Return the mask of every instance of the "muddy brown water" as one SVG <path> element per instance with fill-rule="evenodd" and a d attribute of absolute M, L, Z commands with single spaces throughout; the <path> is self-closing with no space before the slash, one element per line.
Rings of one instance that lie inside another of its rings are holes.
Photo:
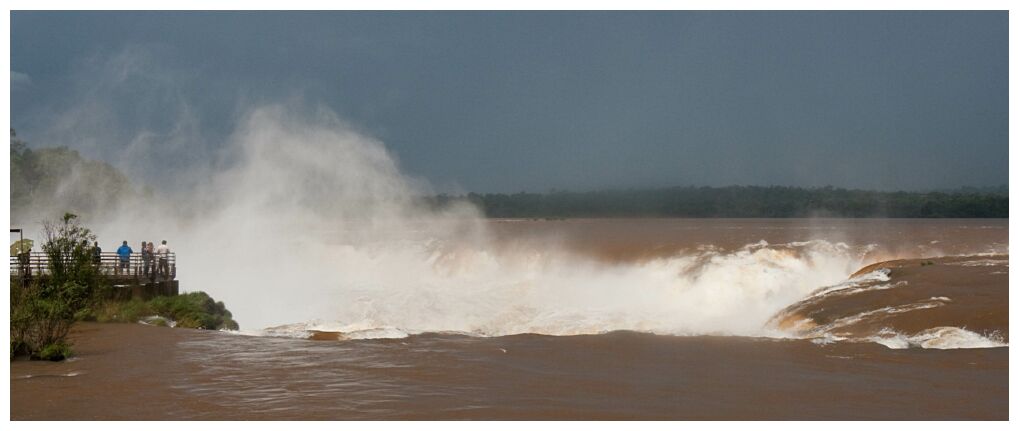
<path fill-rule="evenodd" d="M 837 326 L 826 331 L 843 337 L 862 338 L 880 335 L 882 331 L 909 334 L 915 334 L 930 328 L 945 327 L 962 328 L 975 333 L 988 335 L 1003 342 L 1008 341 L 1008 256 L 988 256 L 949 257 L 896 260 L 873 265 L 863 269 L 860 274 L 881 268 L 886 271 L 889 281 L 867 281 L 853 287 L 861 291 L 846 294 L 852 289 L 836 290 L 826 294 L 816 295 L 792 305 L 775 317 L 774 323 L 784 326 L 803 325 L 803 319 L 808 319 L 809 324 L 802 328 L 808 333 L 824 325 Z M 893 312 L 876 312 L 880 310 L 896 310 Z"/>
<path fill-rule="evenodd" d="M 618 331 L 601 334 L 558 337 L 530 334 L 486 338 L 430 332 L 401 339 L 326 341 L 265 337 L 131 324 L 81 323 L 72 332 L 77 357 L 62 363 L 11 361 L 11 419 L 193 420 L 468 419 L 989 419 L 1008 420 L 1008 348 L 949 349 L 891 349 L 873 342 L 816 343 L 808 340 L 710 336 L 670 336 Z M 823 322 L 900 301 L 906 303 L 931 296 L 956 296 L 955 304 L 899 316 L 883 324 L 905 332 L 943 325 L 963 325 L 982 332 L 1004 329 L 1007 341 L 1007 254 L 1007 220 L 705 220 L 582 220 L 578 221 L 494 221 L 493 234 L 509 247 L 552 240 L 575 250 L 608 260 L 633 260 L 671 254 L 703 244 L 734 248 L 760 240 L 776 243 L 816 239 L 878 245 L 872 260 L 907 258 L 892 269 L 891 282 L 907 279 L 909 288 L 885 289 L 801 304 L 800 311 Z M 951 256 L 995 252 L 993 265 L 952 263 L 980 261 L 977 257 L 960 258 Z M 878 327 L 863 325 L 849 329 L 866 332 Z M 936 260 L 936 265 L 921 265 L 917 258 Z"/>
<path fill-rule="evenodd" d="M 500 244 L 506 247 L 541 248 L 551 243 L 582 254 L 594 256 L 609 261 L 630 261 L 670 256 L 706 247 L 730 251 L 761 240 L 774 244 L 820 240 L 845 243 L 852 247 L 874 246 L 869 259 L 875 262 L 896 259 L 993 252 L 1008 253 L 1008 222 L 1003 219 L 573 219 L 563 220 L 497 219 L 489 222 L 489 229 Z"/>
<path fill-rule="evenodd" d="M 65 363 L 16 362 L 12 364 L 12 419 L 174 419 L 317 419 L 977 419 L 1007 419 L 1008 348 L 934 351 L 918 349 L 892 350 L 873 343 L 818 345 L 803 340 L 783 341 L 729 337 L 674 337 L 622 332 L 599 335 L 562 337 L 529 335 L 483 338 L 431 334 L 396 340 L 362 340 L 343 343 L 232 335 L 224 333 L 123 324 L 80 324 L 75 333 L 79 358 Z"/>

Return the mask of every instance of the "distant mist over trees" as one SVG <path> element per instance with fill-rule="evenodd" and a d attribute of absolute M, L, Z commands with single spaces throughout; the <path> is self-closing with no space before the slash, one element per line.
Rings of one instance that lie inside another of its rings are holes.
<path fill-rule="evenodd" d="M 134 196 L 138 191 L 124 174 L 106 162 L 85 159 L 76 151 L 61 147 L 32 149 L 24 142 L 17 138 L 15 130 L 11 128 L 10 163 L 10 196 L 12 223 L 37 223 L 36 217 L 41 215 L 48 218 L 67 212 L 78 214 L 98 215 L 105 211 L 110 210 L 125 197 Z"/>
<path fill-rule="evenodd" d="M 422 199 L 426 207 L 437 208 L 466 201 L 475 205 L 491 218 L 637 217 L 753 217 L 766 218 L 821 217 L 963 218 L 1008 218 L 1008 187 L 1003 185 L 997 187 L 971 188 L 924 192 L 897 192 L 854 190 L 830 187 L 806 188 L 773 186 L 681 187 L 592 191 L 588 192 L 553 191 L 546 193 L 501 193 L 429 196 Z M 65 148 L 30 149 L 11 129 L 11 222 L 35 222 L 23 218 L 41 214 L 70 212 L 98 217 L 129 198 L 152 194 L 151 190 L 134 186 L 127 176 L 107 163 L 83 158 L 76 151 Z"/>

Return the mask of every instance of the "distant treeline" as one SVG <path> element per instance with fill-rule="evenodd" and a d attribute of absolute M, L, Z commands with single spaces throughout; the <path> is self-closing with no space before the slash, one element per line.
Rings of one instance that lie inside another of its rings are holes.
<path fill-rule="evenodd" d="M 426 203 L 434 207 L 443 207 L 455 202 L 470 202 L 482 209 L 487 217 L 498 218 L 629 217 L 884 217 L 909 218 L 1008 218 L 1008 186 L 927 192 L 883 192 L 826 187 L 820 188 L 730 186 L 726 187 L 682 187 L 581 192 L 554 191 L 546 193 L 440 195 L 425 198 Z M 10 190 L 12 221 L 18 221 L 25 214 L 35 214 L 40 209 L 55 209 L 93 216 L 105 209 L 113 209 L 118 201 L 138 194 L 151 196 L 152 190 L 134 187 L 125 175 L 107 163 L 83 158 L 78 152 L 64 148 L 30 149 L 11 129 Z"/>
<path fill-rule="evenodd" d="M 984 189 L 971 188 L 941 192 L 888 192 L 844 189 L 829 187 L 817 188 L 738 186 L 723 187 L 683 187 L 576 192 L 558 191 L 543 193 L 440 195 L 427 198 L 428 202 L 435 207 L 443 207 L 455 202 L 468 201 L 482 209 L 487 217 L 498 218 L 634 217 L 736 217 L 759 218 L 831 217 L 949 218 L 1008 218 L 1008 197 L 1007 186 Z"/>

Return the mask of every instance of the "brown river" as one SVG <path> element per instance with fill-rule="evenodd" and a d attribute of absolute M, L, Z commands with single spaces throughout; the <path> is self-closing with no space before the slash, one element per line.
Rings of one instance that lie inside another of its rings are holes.
<path fill-rule="evenodd" d="M 1008 220 L 746 220 L 620 219 L 616 220 L 493 220 L 488 223 L 490 249 L 469 251 L 457 246 L 431 253 L 419 267 L 401 251 L 407 265 L 376 276 L 338 282 L 333 292 L 343 299 L 327 313 L 260 326 L 238 312 L 242 332 L 222 332 L 158 327 L 139 324 L 78 324 L 72 334 L 76 356 L 62 363 L 11 361 L 11 419 L 188 420 L 502 419 L 736 419 L 913 419 L 1008 420 Z M 230 292 L 203 288 L 231 306 Z M 372 262 L 389 262 L 375 248 Z"/>

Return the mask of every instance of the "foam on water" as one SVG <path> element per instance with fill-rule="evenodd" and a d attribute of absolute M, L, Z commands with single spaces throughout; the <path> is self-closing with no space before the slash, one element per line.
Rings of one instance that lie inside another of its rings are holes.
<path fill-rule="evenodd" d="M 855 342 L 874 342 L 893 349 L 920 348 L 931 349 L 988 348 L 1008 346 L 999 333 L 981 334 L 953 326 L 938 326 L 915 333 L 903 333 L 887 327 L 870 336 L 863 335 L 869 333 L 866 325 L 884 321 L 897 315 L 946 306 L 954 302 L 952 298 L 945 296 L 935 296 L 910 302 L 859 310 L 859 303 L 848 310 L 856 310 L 849 314 L 840 314 L 824 317 L 824 312 L 838 309 L 840 301 L 846 301 L 848 296 L 860 293 L 907 287 L 909 282 L 903 280 L 891 283 L 891 270 L 883 267 L 871 272 L 859 275 L 837 284 L 819 289 L 802 300 L 778 313 L 768 324 L 779 334 L 784 334 L 792 338 L 805 338 L 816 344 L 824 345 L 842 341 Z M 814 320 L 813 313 L 819 313 L 822 324 Z"/>
<path fill-rule="evenodd" d="M 964 266 L 1004 266 L 1008 267 L 1008 261 L 1001 259 L 996 260 L 992 259 L 980 259 L 978 260 L 963 261 L 957 262 L 952 262 L 948 263 L 949 265 Z"/>
<path fill-rule="evenodd" d="M 172 327 L 176 327 L 177 322 L 169 318 L 157 315 L 150 316 L 146 316 L 141 318 L 137 323 L 141 324 L 150 325 L 156 325 L 161 322 L 164 326 Z"/>
<path fill-rule="evenodd" d="M 891 271 L 886 268 L 880 268 L 880 269 L 851 278 L 845 281 L 818 290 L 805 299 L 807 300 L 832 295 L 850 295 L 866 291 L 875 290 L 882 290 L 904 285 L 905 282 L 890 284 L 874 284 L 874 282 L 885 282 L 890 280 L 889 275 Z"/>
<path fill-rule="evenodd" d="M 315 316 L 318 321 L 332 322 L 326 330 L 346 333 L 374 328 L 397 328 L 406 333 L 457 331 L 486 337 L 524 333 L 555 335 L 591 334 L 619 330 L 685 335 L 698 334 L 763 335 L 763 324 L 778 310 L 813 290 L 815 286 L 833 283 L 859 266 L 859 258 L 846 245 L 817 241 L 795 248 L 773 248 L 759 242 L 730 253 L 709 252 L 659 259 L 641 263 L 609 265 L 563 254 L 502 255 L 483 250 L 460 250 L 454 254 L 422 253 L 415 260 L 412 249 L 400 252 L 401 262 L 391 262 L 389 254 L 361 260 L 355 252 L 342 259 L 350 269 L 336 291 L 349 300 L 333 311 L 335 317 Z"/>
<path fill-rule="evenodd" d="M 926 349 L 962 349 L 1007 347 L 1007 344 L 994 335 L 985 336 L 965 329 L 954 327 L 935 327 L 909 336 L 890 330 L 883 330 L 877 335 L 866 340 L 881 344 L 892 349 L 904 349 L 912 347 L 918 347 Z"/>
<path fill-rule="evenodd" d="M 764 323 L 777 311 L 819 286 L 838 280 L 860 265 L 860 252 L 840 243 L 815 241 L 775 246 L 760 241 L 734 251 L 700 250 L 689 254 L 644 262 L 609 265 L 565 253 L 502 254 L 484 250 L 461 248 L 448 253 L 427 242 L 416 248 L 405 242 L 399 250 L 376 249 L 370 254 L 350 247 L 339 247 L 333 294 L 342 301 L 305 320 L 256 331 L 260 335 L 306 338 L 315 332 L 340 333 L 344 339 L 397 338 L 424 332 L 450 332 L 478 336 L 497 336 L 526 333 L 553 335 L 595 334 L 623 330 L 679 335 L 707 334 L 768 336 Z"/>
<path fill-rule="evenodd" d="M 230 332 L 240 335 L 262 336 L 310 339 L 316 333 L 337 333 L 341 339 L 349 340 L 372 339 L 384 339 L 405 338 L 412 334 L 398 328 L 390 327 L 368 327 L 364 323 L 349 325 L 340 324 L 336 322 L 327 322 L 316 320 L 315 321 L 283 325 L 259 330 L 235 331 Z"/>

